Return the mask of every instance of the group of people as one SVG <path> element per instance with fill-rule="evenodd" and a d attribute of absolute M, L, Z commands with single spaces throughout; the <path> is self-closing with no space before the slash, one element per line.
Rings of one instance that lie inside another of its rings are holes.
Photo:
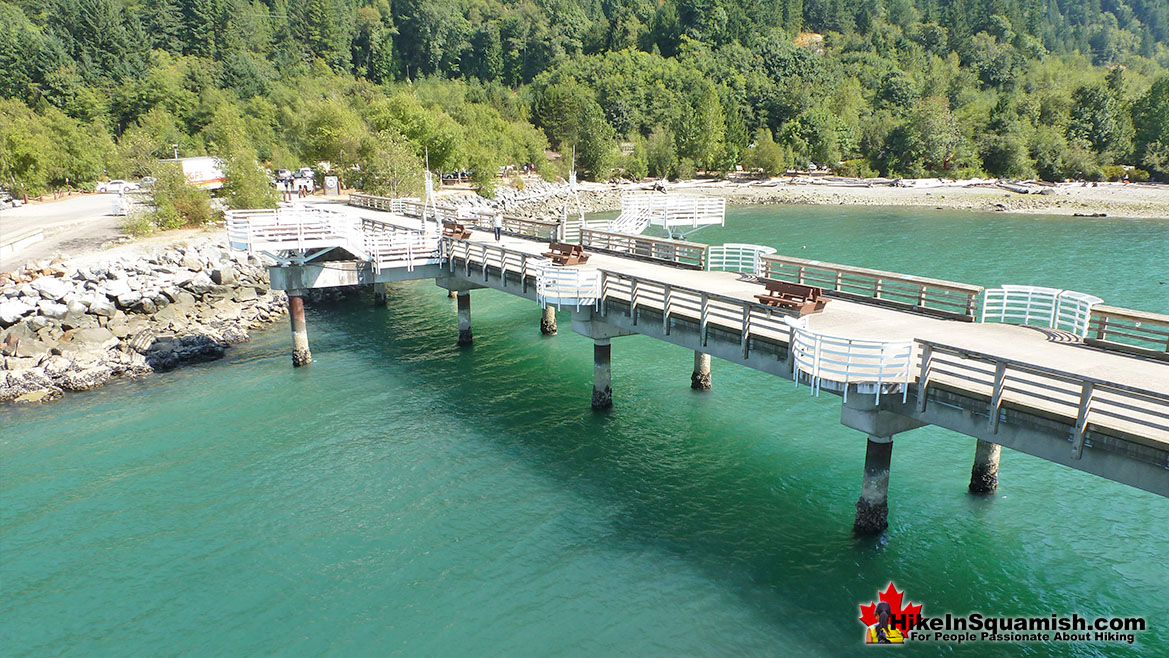
<path fill-rule="evenodd" d="M 282 200 L 288 202 L 292 202 L 294 193 L 299 198 L 305 198 L 311 194 L 309 188 L 311 181 L 306 184 L 301 184 L 296 178 L 288 178 L 276 183 L 282 194 Z"/>

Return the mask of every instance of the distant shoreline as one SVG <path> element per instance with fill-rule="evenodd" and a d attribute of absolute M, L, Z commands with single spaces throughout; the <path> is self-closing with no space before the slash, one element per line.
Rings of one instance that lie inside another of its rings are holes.
<path fill-rule="evenodd" d="M 1034 192 L 1025 194 L 983 183 L 941 182 L 930 180 L 905 181 L 903 186 L 877 185 L 866 187 L 863 181 L 834 184 L 827 182 L 782 178 L 754 182 L 710 181 L 684 181 L 665 184 L 666 191 L 709 194 L 724 197 L 733 205 L 818 205 L 912 207 L 1010 213 L 1090 216 L 1103 214 L 1109 217 L 1153 219 L 1169 219 L 1169 185 L 1162 184 L 1068 183 L 1018 186 Z M 582 183 L 582 196 L 600 197 L 605 210 L 618 209 L 620 193 L 654 189 L 652 184 L 608 184 Z"/>

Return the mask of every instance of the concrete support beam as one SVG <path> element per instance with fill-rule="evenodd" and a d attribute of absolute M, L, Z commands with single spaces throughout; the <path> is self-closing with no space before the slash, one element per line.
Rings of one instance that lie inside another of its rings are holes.
<path fill-rule="evenodd" d="M 293 342 L 293 350 L 292 361 L 295 368 L 311 363 L 311 354 L 308 340 L 303 298 L 301 290 L 288 290 L 288 306 Z"/>
<path fill-rule="evenodd" d="M 867 442 L 865 462 L 861 496 L 856 505 L 856 514 L 854 524 L 854 532 L 858 534 L 878 534 L 887 528 L 888 507 L 887 502 L 892 445 L 892 439 L 870 435 Z"/>
<path fill-rule="evenodd" d="M 557 324 L 554 306 L 548 305 L 542 309 L 542 316 L 540 324 L 541 333 L 544 335 L 555 335 L 557 332 Z"/>
<path fill-rule="evenodd" d="M 458 291 L 457 296 L 458 338 L 456 343 L 460 346 L 468 346 L 472 344 L 473 340 L 471 327 L 470 304 L 470 296 L 469 292 L 463 291 Z"/>
<path fill-rule="evenodd" d="M 994 493 L 997 488 L 999 463 L 1001 452 L 1001 446 L 978 438 L 976 446 L 975 457 L 972 469 L 969 491 L 974 494 L 987 494 Z"/>
<path fill-rule="evenodd" d="M 592 408 L 597 411 L 612 408 L 611 371 L 610 363 L 611 353 L 611 343 L 609 338 L 596 338 L 594 342 L 594 378 L 592 398 Z"/>
<path fill-rule="evenodd" d="M 694 351 L 694 367 L 691 378 L 691 388 L 695 390 L 704 391 L 711 390 L 712 386 L 711 377 L 711 355 L 699 351 Z"/>
<path fill-rule="evenodd" d="M 388 297 L 386 284 L 380 283 L 373 284 L 374 304 L 378 306 L 383 306 L 386 304 Z"/>

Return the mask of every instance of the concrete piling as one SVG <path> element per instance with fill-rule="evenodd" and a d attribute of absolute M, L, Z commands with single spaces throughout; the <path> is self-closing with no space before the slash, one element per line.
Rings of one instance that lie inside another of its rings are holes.
<path fill-rule="evenodd" d="M 293 350 L 292 361 L 295 368 L 309 364 L 312 360 L 308 340 L 303 298 L 301 290 L 289 290 L 288 295 L 288 305 L 293 341 Z"/>
<path fill-rule="evenodd" d="M 854 524 L 854 532 L 858 534 L 878 534 L 887 528 L 887 518 L 888 512 L 887 499 L 892 445 L 892 437 L 886 438 L 869 435 L 867 445 L 861 496 L 856 505 L 856 514 Z"/>
<path fill-rule="evenodd" d="M 468 346 L 472 344 L 473 340 L 471 327 L 470 304 L 470 294 L 466 291 L 457 291 L 457 298 L 458 337 L 457 344 L 460 346 Z"/>
<path fill-rule="evenodd" d="M 987 494 L 994 493 L 997 488 L 998 478 L 997 476 L 1001 451 L 1000 445 L 978 439 L 976 446 L 975 456 L 969 486 L 969 491 L 974 494 Z"/>
<path fill-rule="evenodd" d="M 610 363 L 611 353 L 611 344 L 609 338 L 596 338 L 594 342 L 594 380 L 592 398 L 592 408 L 597 411 L 612 408 L 611 371 Z"/>
<path fill-rule="evenodd" d="M 386 284 L 381 284 L 375 283 L 373 286 L 373 292 L 374 304 L 377 306 L 384 306 L 387 301 L 387 293 Z"/>
<path fill-rule="evenodd" d="M 551 305 L 543 307 L 542 316 L 540 324 L 541 333 L 544 335 L 555 335 L 557 332 L 557 325 L 555 312 L 555 308 Z"/>
<path fill-rule="evenodd" d="M 699 351 L 694 351 L 694 367 L 691 378 L 691 388 L 695 390 L 704 391 L 711 390 L 712 386 L 711 377 L 711 359 L 710 355 Z"/>

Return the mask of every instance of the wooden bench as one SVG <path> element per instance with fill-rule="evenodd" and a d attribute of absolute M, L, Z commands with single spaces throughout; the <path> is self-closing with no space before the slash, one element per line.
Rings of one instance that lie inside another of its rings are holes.
<path fill-rule="evenodd" d="M 443 220 L 443 236 L 458 239 L 468 239 L 472 232 L 464 225 L 450 220 Z"/>
<path fill-rule="evenodd" d="M 828 300 L 823 297 L 822 288 L 764 278 L 763 283 L 769 294 L 754 296 L 763 304 L 796 311 L 801 316 L 811 313 L 822 312 Z"/>
<path fill-rule="evenodd" d="M 542 253 L 543 256 L 551 259 L 555 264 L 563 266 L 568 266 L 587 263 L 590 255 L 584 252 L 583 247 L 578 244 L 574 244 L 558 242 L 552 242 L 550 245 L 550 251 Z"/>

